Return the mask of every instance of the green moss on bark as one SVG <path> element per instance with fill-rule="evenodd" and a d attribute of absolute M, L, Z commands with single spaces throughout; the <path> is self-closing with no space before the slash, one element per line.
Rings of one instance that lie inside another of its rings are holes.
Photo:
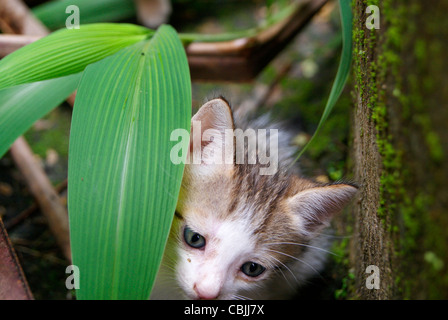
<path fill-rule="evenodd" d="M 441 71 L 446 69 L 446 63 L 441 59 L 443 43 L 434 35 L 440 33 L 441 25 L 437 28 L 433 24 L 447 24 L 444 19 L 436 20 L 433 12 L 447 5 L 440 2 L 429 12 L 416 1 L 354 1 L 355 16 L 354 29 L 354 69 L 356 109 L 369 113 L 370 121 L 355 120 L 355 128 L 360 127 L 357 138 L 359 151 L 355 156 L 361 157 L 369 144 L 366 136 L 374 134 L 377 153 L 381 162 L 379 175 L 379 185 L 367 180 L 363 197 L 369 197 L 376 193 L 376 203 L 368 203 L 368 199 L 363 199 L 355 213 L 358 224 L 366 221 L 362 214 L 363 204 L 373 208 L 381 226 L 377 226 L 386 253 L 390 254 L 390 262 L 384 262 L 383 268 L 391 263 L 392 281 L 387 281 L 385 291 L 380 295 L 372 295 L 360 288 L 362 298 L 442 298 L 447 296 L 448 278 L 445 271 L 447 262 L 447 244 L 443 226 L 448 228 L 447 218 L 441 219 L 440 188 L 446 188 L 441 181 L 427 176 L 433 173 L 446 172 L 446 166 L 439 168 L 444 161 L 446 152 L 443 147 L 440 130 L 434 123 L 434 110 L 437 101 L 433 101 L 429 109 L 427 103 L 436 90 L 440 90 L 441 84 L 434 81 L 434 73 L 439 73 L 441 78 L 446 80 Z M 365 8 L 372 3 L 380 7 L 381 30 L 368 30 L 362 22 L 366 20 Z M 365 256 L 353 258 L 360 271 L 369 262 L 370 248 L 368 244 L 356 252 Z M 366 179 L 368 170 L 358 170 L 360 180 Z M 437 61 L 443 64 L 437 67 L 427 65 Z M 370 223 L 375 223 L 375 219 L 370 219 Z M 359 280 L 359 287 L 364 284 Z M 430 16 L 433 20 L 427 23 Z M 377 240 L 364 239 L 373 242 Z"/>

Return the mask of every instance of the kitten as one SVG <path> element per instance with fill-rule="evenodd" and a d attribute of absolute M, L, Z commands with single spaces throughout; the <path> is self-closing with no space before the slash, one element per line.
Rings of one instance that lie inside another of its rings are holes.
<path fill-rule="evenodd" d="M 287 169 L 293 160 L 294 149 L 289 144 L 291 136 L 279 129 L 278 140 L 278 169 L 274 174 L 260 175 L 260 164 L 216 163 L 208 160 L 223 152 L 227 143 L 235 144 L 235 139 L 227 140 L 215 136 L 202 142 L 200 149 L 202 160 L 199 164 L 186 164 L 177 208 L 162 264 L 151 295 L 151 299 L 289 299 L 296 293 L 297 288 L 322 270 L 329 244 L 328 237 L 320 232 L 329 224 L 331 218 L 347 205 L 358 189 L 354 185 L 340 183 L 323 185 L 301 177 L 296 168 Z M 204 104 L 192 119 L 201 123 L 201 135 L 209 128 L 221 133 L 228 129 L 242 128 L 265 129 L 269 126 L 267 117 L 245 122 L 235 118 L 227 100 L 219 97 Z M 276 145 L 258 141 L 257 157 L 268 148 Z M 192 136 L 196 133 L 193 125 Z M 249 157 L 247 150 L 244 154 Z"/>

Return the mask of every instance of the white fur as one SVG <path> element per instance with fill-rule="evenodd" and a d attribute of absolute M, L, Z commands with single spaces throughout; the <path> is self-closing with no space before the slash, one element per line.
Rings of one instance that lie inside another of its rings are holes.
<path fill-rule="evenodd" d="M 204 250 L 200 250 L 189 247 L 185 242 L 178 240 L 173 245 L 177 246 L 177 252 L 166 251 L 164 259 L 151 295 L 151 299 L 199 299 L 198 290 L 203 295 L 220 299 L 238 299 L 243 297 L 249 299 L 288 299 L 294 295 L 298 286 L 305 284 L 310 277 L 318 275 L 324 265 L 326 255 L 321 251 L 328 249 L 329 243 L 327 236 L 321 236 L 312 240 L 308 245 L 318 248 L 309 250 L 296 261 L 287 265 L 283 271 L 275 271 L 269 268 L 269 263 L 273 264 L 277 261 L 267 259 L 268 251 L 257 251 L 254 240 L 250 237 L 251 231 L 249 226 L 245 224 L 244 220 L 222 221 L 211 218 L 206 221 L 192 220 L 188 224 L 190 228 L 206 237 L 206 245 Z M 268 268 L 258 279 L 251 279 L 242 273 L 240 267 L 247 261 L 258 262 Z M 167 262 L 174 258 L 177 262 L 170 266 Z M 179 236 L 183 237 L 182 226 L 179 226 Z"/>
<path fill-rule="evenodd" d="M 256 253 L 254 239 L 250 238 L 251 230 L 244 220 L 222 221 L 211 216 L 205 219 L 200 219 L 196 216 L 186 222 L 191 229 L 205 237 L 207 246 L 202 250 L 189 247 L 183 240 L 179 239 L 177 253 L 176 272 L 163 265 L 151 297 L 153 299 L 170 297 L 179 298 L 176 286 L 163 286 L 163 277 L 174 276 L 185 295 L 185 298 L 198 299 L 201 295 L 207 297 L 217 297 L 221 299 L 232 299 L 239 291 L 250 289 L 252 280 L 241 272 L 241 266 L 247 261 L 258 262 L 263 258 Z M 183 237 L 183 224 L 178 227 L 179 237 Z M 174 289 L 172 293 L 164 292 Z"/>
<path fill-rule="evenodd" d="M 199 299 L 199 292 L 204 297 L 216 297 L 220 299 L 238 299 L 242 297 L 250 299 L 287 299 L 292 297 L 296 291 L 298 286 L 303 285 L 312 275 L 318 275 L 324 265 L 326 255 L 323 251 L 329 248 L 328 238 L 324 236 L 316 237 L 307 245 L 318 248 L 308 250 L 296 260 L 289 264 L 281 271 L 276 271 L 271 267 L 279 263 L 270 257 L 270 252 L 263 248 L 257 248 L 249 222 L 244 219 L 248 214 L 242 211 L 238 219 L 230 220 L 221 220 L 210 215 L 206 216 L 198 214 L 188 215 L 184 221 L 177 220 L 172 229 L 174 234 L 170 237 L 161 268 L 151 295 L 151 299 Z M 183 240 L 183 228 L 186 225 L 206 238 L 206 244 L 204 250 L 189 247 Z M 250 278 L 242 273 L 241 266 L 248 261 L 259 263 L 267 268 L 263 274 L 256 278 Z"/>

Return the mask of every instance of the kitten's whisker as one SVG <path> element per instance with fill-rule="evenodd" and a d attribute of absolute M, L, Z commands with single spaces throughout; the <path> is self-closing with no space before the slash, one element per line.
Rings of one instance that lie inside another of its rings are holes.
<path fill-rule="evenodd" d="M 166 264 L 163 264 L 160 266 L 165 267 L 169 269 L 174 272 L 176 272 L 175 266 L 170 265 Z"/>
<path fill-rule="evenodd" d="M 177 259 L 168 255 L 165 255 L 163 258 L 162 263 L 161 261 L 161 266 L 166 266 L 175 271 L 175 267 L 177 264 Z"/>
<path fill-rule="evenodd" d="M 296 257 L 290 255 L 283 252 L 278 251 L 270 249 L 265 249 L 272 252 L 273 252 L 289 257 L 306 265 L 316 272 L 319 276 L 323 279 L 323 278 L 319 271 L 314 268 L 313 266 L 306 262 Z"/>
<path fill-rule="evenodd" d="M 310 245 L 300 243 L 290 242 L 277 242 L 273 243 L 268 243 L 268 245 L 286 244 L 307 247 L 314 249 L 331 254 L 338 257 L 342 257 L 341 256 L 333 252 L 329 251 L 325 249 Z"/>
<path fill-rule="evenodd" d="M 330 234 L 322 233 L 319 235 L 331 238 L 340 239 L 345 239 L 352 238 L 352 235 L 344 236 L 337 236 Z"/>
<path fill-rule="evenodd" d="M 231 295 L 236 299 L 239 300 L 253 300 L 248 297 L 242 295 L 236 294 Z"/>
<path fill-rule="evenodd" d="M 283 263 L 279 260 L 271 255 L 268 256 L 273 259 L 283 266 L 283 267 L 289 271 L 295 280 L 298 285 L 299 283 L 299 282 L 295 275 L 290 268 Z M 285 279 L 291 287 L 293 287 L 290 283 L 289 281 L 281 269 L 279 269 Z"/>

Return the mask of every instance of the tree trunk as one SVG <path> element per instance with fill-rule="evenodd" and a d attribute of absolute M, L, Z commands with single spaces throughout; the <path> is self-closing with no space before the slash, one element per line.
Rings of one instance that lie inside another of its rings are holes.
<path fill-rule="evenodd" d="M 356 181 L 361 185 L 357 202 L 353 205 L 354 235 L 352 242 L 351 263 L 354 267 L 356 283 L 351 298 L 370 299 L 448 299 L 448 185 L 448 107 L 448 61 L 445 56 L 448 49 L 448 21 L 446 17 L 448 2 L 443 0 L 435 0 L 430 3 L 420 0 L 380 0 L 374 1 L 354 0 L 353 100 L 354 104 L 352 132 L 353 140 L 352 152 Z M 377 5 L 379 9 L 379 29 L 367 29 L 366 20 L 373 13 L 366 13 L 367 5 Z M 368 285 L 372 279 L 366 269 L 369 265 L 377 266 L 379 271 L 379 290 Z"/>

